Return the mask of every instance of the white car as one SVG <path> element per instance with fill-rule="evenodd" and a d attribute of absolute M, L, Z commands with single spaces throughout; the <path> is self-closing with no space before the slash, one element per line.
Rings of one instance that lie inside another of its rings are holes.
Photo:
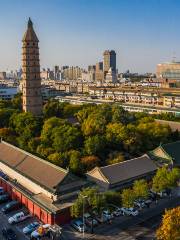
<path fill-rule="evenodd" d="M 140 208 L 144 208 L 145 206 L 145 201 L 144 201 L 140 199 L 134 201 L 134 205 Z"/>
<path fill-rule="evenodd" d="M 112 214 L 107 210 L 103 210 L 103 213 L 102 211 L 103 216 L 104 216 L 108 219 L 106 220 L 110 220 L 114 217 L 113 214 Z"/>
<path fill-rule="evenodd" d="M 21 222 L 30 217 L 32 216 L 29 214 L 26 215 L 24 212 L 20 212 L 18 213 L 17 213 L 8 219 L 9 224 L 17 223 Z"/>
<path fill-rule="evenodd" d="M 121 210 L 123 214 L 123 215 L 136 216 L 139 214 L 138 210 L 137 210 L 133 208 L 127 208 L 123 207 L 122 209 L 121 207 Z"/>
<path fill-rule="evenodd" d="M 31 233 L 31 238 L 36 238 L 37 239 L 41 237 L 46 235 L 49 230 L 51 226 L 50 224 L 46 224 L 41 226 L 40 227 Z"/>
<path fill-rule="evenodd" d="M 25 234 L 29 234 L 36 230 L 38 228 L 40 224 L 39 222 L 33 222 L 31 223 L 25 227 L 23 229 L 23 233 Z"/>

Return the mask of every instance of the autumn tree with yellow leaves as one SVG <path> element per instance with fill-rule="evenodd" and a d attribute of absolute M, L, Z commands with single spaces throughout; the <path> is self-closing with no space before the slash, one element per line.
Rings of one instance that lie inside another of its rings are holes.
<path fill-rule="evenodd" d="M 157 239 L 160 240 L 180 240 L 180 207 L 179 207 L 169 210 L 166 211 L 163 217 L 162 222 L 159 228 L 156 233 Z"/>

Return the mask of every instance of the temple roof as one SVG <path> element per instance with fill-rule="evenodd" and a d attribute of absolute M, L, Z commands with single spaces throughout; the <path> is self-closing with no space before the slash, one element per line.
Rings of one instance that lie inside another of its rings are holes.
<path fill-rule="evenodd" d="M 35 32 L 33 28 L 33 24 L 30 18 L 29 18 L 26 32 L 25 33 L 22 40 L 24 43 L 24 41 L 29 42 L 39 42 L 39 41 Z"/>

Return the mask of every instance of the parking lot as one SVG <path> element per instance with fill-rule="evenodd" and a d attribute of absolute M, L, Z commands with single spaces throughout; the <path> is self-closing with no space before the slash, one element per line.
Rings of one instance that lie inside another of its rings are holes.
<path fill-rule="evenodd" d="M 29 235 L 25 235 L 23 232 L 23 228 L 27 226 L 29 224 L 35 221 L 38 222 L 39 222 L 37 218 L 33 216 L 28 218 L 24 221 L 19 223 L 13 224 L 12 225 L 8 223 L 8 218 L 13 216 L 15 214 L 19 212 L 25 212 L 28 210 L 23 207 L 17 210 L 15 210 L 7 214 L 2 213 L 1 209 L 7 204 L 5 203 L 1 204 L 0 205 L 0 239 L 4 239 L 2 235 L 2 229 L 5 228 L 9 228 L 13 229 L 16 234 L 17 238 L 17 240 L 30 240 L 30 233 Z M 42 239 L 45 240 L 45 237 Z"/>
<path fill-rule="evenodd" d="M 158 202 L 153 202 L 149 208 L 145 208 L 140 211 L 139 215 L 135 216 L 124 216 L 114 217 L 111 224 L 107 223 L 100 224 L 94 228 L 94 232 L 95 233 L 91 234 L 89 229 L 89 231 L 85 233 L 85 239 L 100 240 L 108 239 L 115 240 L 120 240 L 118 239 L 126 240 L 143 239 L 153 239 L 155 235 L 155 230 L 160 222 L 161 216 L 165 209 L 175 207 L 179 204 L 180 196 L 174 196 L 172 197 L 161 198 Z M 83 234 L 79 232 L 69 225 L 63 226 L 63 231 L 61 239 L 66 240 L 64 239 L 72 240 L 79 239 L 83 239 Z"/>
<path fill-rule="evenodd" d="M 9 227 L 13 229 L 15 232 L 17 236 L 17 239 L 22 240 L 27 239 L 27 240 L 31 239 L 27 236 L 23 234 L 22 230 L 24 227 L 25 226 L 34 220 L 35 219 L 31 218 L 28 219 L 24 222 L 19 223 L 15 225 L 10 225 L 8 222 L 8 218 L 12 216 L 18 212 L 19 212 L 24 209 L 20 209 L 22 210 L 17 210 L 11 212 L 11 213 L 4 215 L 6 214 L 3 214 L 0 210 L 0 223 L 1 221 L 0 230 L 1 230 L 0 233 L 1 239 L 3 239 L 2 234 L 2 230 L 4 227 L 9 228 Z M 2 204 L 0 204 L 0 209 L 6 205 L 6 203 Z"/>

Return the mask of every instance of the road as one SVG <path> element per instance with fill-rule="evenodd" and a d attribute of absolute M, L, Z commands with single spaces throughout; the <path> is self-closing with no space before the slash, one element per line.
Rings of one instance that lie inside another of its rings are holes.
<path fill-rule="evenodd" d="M 166 208 L 170 208 L 178 206 L 180 198 L 178 195 L 172 198 L 168 198 L 160 200 L 156 205 L 154 202 L 150 209 L 146 209 L 142 210 L 138 216 L 134 217 L 126 216 L 122 216 L 114 219 L 112 224 L 104 224 L 100 225 L 94 229 L 94 234 L 88 233 L 85 234 L 85 239 L 98 240 L 105 240 L 103 239 L 112 240 L 142 240 L 148 239 L 150 240 L 154 238 L 155 234 L 155 230 L 158 226 L 160 221 L 160 217 Z M 70 240 L 83 239 L 82 233 L 79 233 L 72 228 L 72 227 L 68 225 L 63 228 L 63 233 L 61 239 L 63 240 L 67 239 Z"/>

